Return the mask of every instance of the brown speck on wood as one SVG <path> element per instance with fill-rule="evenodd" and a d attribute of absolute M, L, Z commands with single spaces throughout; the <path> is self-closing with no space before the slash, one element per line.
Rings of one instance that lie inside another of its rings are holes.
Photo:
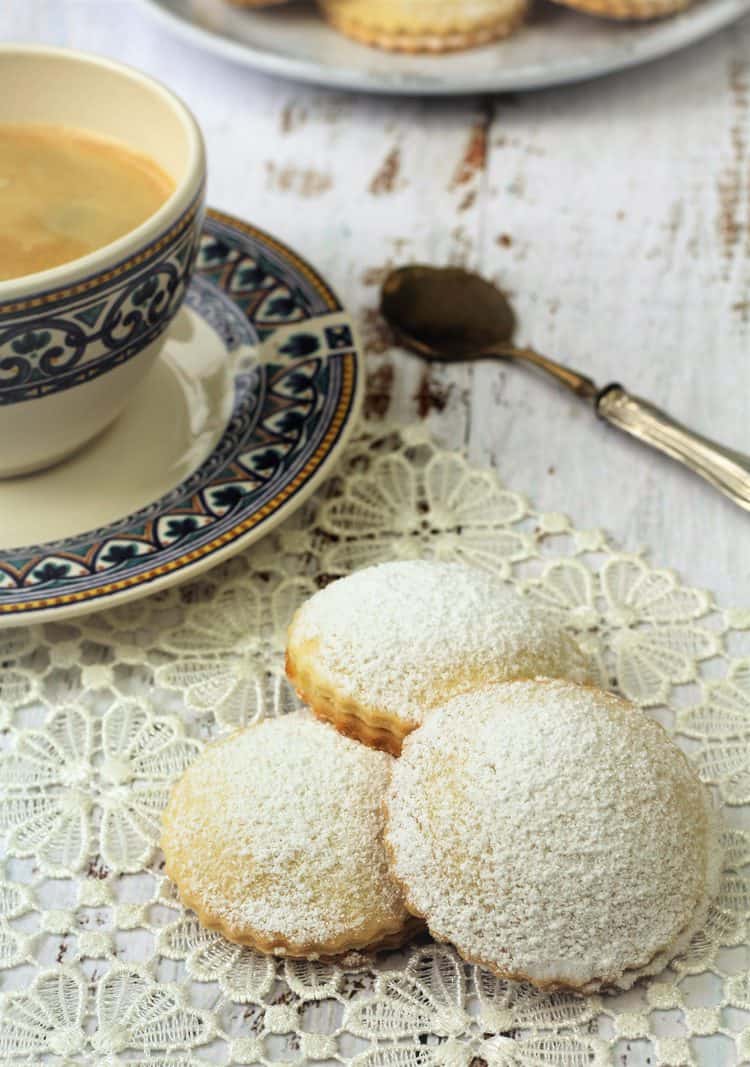
<path fill-rule="evenodd" d="M 443 385 L 433 380 L 430 367 L 424 367 L 419 386 L 413 397 L 417 405 L 417 411 L 420 418 L 425 418 L 434 411 L 443 412 L 448 402 L 451 387 Z"/>
<path fill-rule="evenodd" d="M 291 164 L 283 166 L 278 166 L 272 161 L 267 161 L 266 166 L 268 187 L 277 191 L 292 194 L 304 199 L 308 199 L 322 196 L 333 187 L 333 180 L 330 175 L 311 168 L 299 168 Z"/>
<path fill-rule="evenodd" d="M 701 255 L 703 248 L 701 237 L 697 233 L 693 233 L 688 239 L 686 246 L 687 253 L 693 258 L 696 259 Z"/>
<path fill-rule="evenodd" d="M 460 212 L 464 212 L 471 209 L 477 198 L 477 192 L 475 189 L 468 191 L 459 205 L 458 210 Z"/>
<path fill-rule="evenodd" d="M 285 990 L 281 990 L 271 996 L 271 1003 L 274 1005 L 289 1005 L 293 1001 L 295 994 L 289 989 Z"/>
<path fill-rule="evenodd" d="M 351 113 L 352 107 L 350 98 L 346 94 L 342 94 L 328 95 L 320 100 L 320 117 L 326 123 L 333 126 L 345 119 Z"/>
<path fill-rule="evenodd" d="M 682 200 L 676 200 L 671 205 L 667 221 L 664 226 L 671 240 L 674 242 L 681 227 L 684 216 L 684 206 Z"/>
<path fill-rule="evenodd" d="M 280 118 L 280 126 L 282 134 L 289 134 L 302 127 L 306 123 L 308 116 L 308 112 L 306 107 L 294 100 L 290 100 L 284 106 Z"/>
<path fill-rule="evenodd" d="M 363 405 L 363 415 L 369 419 L 383 419 L 388 412 L 391 400 L 394 378 L 394 369 L 392 364 L 384 363 L 368 374 L 367 378 L 365 398 Z"/>
<path fill-rule="evenodd" d="M 727 261 L 731 259 L 739 239 L 740 231 L 740 225 L 737 215 L 737 211 L 739 204 L 739 176 L 735 170 L 730 167 L 718 181 L 719 207 L 718 228 L 723 254 Z"/>
<path fill-rule="evenodd" d="M 103 864 L 100 857 L 97 855 L 89 863 L 86 873 L 88 877 L 103 880 L 107 878 L 110 872 Z"/>
<path fill-rule="evenodd" d="M 470 182 L 474 177 L 482 173 L 486 166 L 488 155 L 488 132 L 491 120 L 491 114 L 487 113 L 473 125 L 466 148 L 453 176 L 450 188 L 455 189 Z"/>
<path fill-rule="evenodd" d="M 742 236 L 741 208 L 747 145 L 745 131 L 748 106 L 748 64 L 744 61 L 735 61 L 730 68 L 729 84 L 734 117 L 730 133 L 731 149 L 731 159 L 722 171 L 718 179 L 719 209 L 717 223 L 720 243 L 725 260 L 729 262 L 733 257 Z M 746 243 L 750 252 L 750 228 L 747 229 Z M 727 267 L 724 276 L 729 276 Z"/>
<path fill-rule="evenodd" d="M 265 1018 L 265 1012 L 263 1006 L 254 1004 L 246 1006 L 243 1012 L 243 1018 L 248 1026 L 248 1030 L 253 1034 L 258 1034 L 261 1032 Z"/>
<path fill-rule="evenodd" d="M 390 273 L 394 270 L 395 266 L 394 262 L 389 259 L 386 263 L 380 266 L 367 268 L 363 271 L 360 277 L 361 283 L 367 287 L 381 286 Z"/>
<path fill-rule="evenodd" d="M 346 998 L 351 998 L 354 994 L 373 990 L 376 980 L 375 976 L 371 973 L 364 974 L 346 973 L 343 975 L 342 992 Z"/>
<path fill-rule="evenodd" d="M 377 308 L 369 308 L 364 311 L 361 320 L 362 338 L 365 351 L 374 355 L 381 355 L 389 351 L 394 346 L 394 340 L 390 330 Z"/>
<path fill-rule="evenodd" d="M 508 248 L 512 247 L 513 242 L 511 237 L 508 233 L 504 233 L 497 236 L 496 243 L 500 246 L 504 248 Z"/>
<path fill-rule="evenodd" d="M 389 152 L 369 184 L 369 191 L 373 196 L 388 195 L 394 193 L 399 183 L 401 164 L 401 154 L 399 146 L 394 146 Z"/>
<path fill-rule="evenodd" d="M 453 243 L 453 247 L 449 255 L 449 261 L 451 265 L 466 267 L 469 261 L 473 247 L 472 239 L 467 233 L 464 227 L 459 225 L 452 230 L 450 235 Z"/>
<path fill-rule="evenodd" d="M 521 198 L 525 195 L 525 180 L 521 175 L 517 175 L 508 186 L 507 190 L 510 195 Z"/>

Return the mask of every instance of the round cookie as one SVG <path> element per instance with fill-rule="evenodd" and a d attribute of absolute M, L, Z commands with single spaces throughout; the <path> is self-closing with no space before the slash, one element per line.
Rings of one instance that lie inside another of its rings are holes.
<path fill-rule="evenodd" d="M 558 4 L 592 15 L 615 20 L 651 20 L 667 17 L 691 6 L 693 0 L 555 0 Z"/>
<path fill-rule="evenodd" d="M 458 693 L 495 682 L 539 676 L 564 677 L 577 681 L 591 681 L 591 665 L 572 638 L 489 573 L 457 563 L 411 561 L 387 563 L 362 570 L 328 585 L 300 607 L 289 626 L 287 649 L 287 673 L 302 699 L 321 718 L 333 723 L 339 730 L 367 744 L 398 756 L 404 737 L 421 724 L 430 712 Z"/>
<path fill-rule="evenodd" d="M 522 21 L 528 5 L 526 0 L 318 0 L 321 11 L 333 27 L 348 36 L 369 45 L 389 50 L 413 53 L 425 52 L 441 53 L 478 46 L 511 34 Z"/>
<path fill-rule="evenodd" d="M 721 860 L 716 822 L 708 794 L 685 757 L 661 726 L 615 695 L 553 679 L 507 683 L 456 697 L 407 740 L 388 791 L 386 840 L 395 877 L 403 886 L 410 910 L 425 918 L 435 939 L 452 942 L 465 959 L 483 965 L 500 977 L 529 981 L 541 988 L 592 992 L 604 987 L 628 988 L 639 976 L 661 970 L 703 925 L 720 878 Z"/>
<path fill-rule="evenodd" d="M 345 738 L 330 727 L 299 713 L 263 721 L 208 747 L 174 785 L 163 818 L 162 844 L 168 876 L 175 882 L 181 901 L 195 911 L 201 923 L 231 940 L 265 953 L 303 958 L 336 955 L 350 950 L 392 947 L 403 943 L 415 928 L 415 920 L 406 912 L 401 893 L 388 872 L 383 837 L 383 800 L 392 758 Z"/>

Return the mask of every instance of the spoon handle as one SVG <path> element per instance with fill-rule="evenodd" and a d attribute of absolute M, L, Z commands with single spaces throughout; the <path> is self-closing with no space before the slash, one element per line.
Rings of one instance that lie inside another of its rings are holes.
<path fill-rule="evenodd" d="M 750 510 L 750 457 L 724 447 L 689 430 L 662 411 L 641 398 L 630 394 L 617 384 L 612 384 L 601 391 L 596 401 L 596 409 L 599 416 L 625 432 L 668 455 L 702 477 L 744 509 Z"/>
<path fill-rule="evenodd" d="M 506 358 L 531 364 L 541 369 L 553 377 L 560 383 L 584 399 L 595 400 L 599 392 L 598 388 L 592 379 L 564 365 L 557 362 L 529 347 L 520 347 L 504 342 L 499 342 L 478 353 L 476 358 Z"/>

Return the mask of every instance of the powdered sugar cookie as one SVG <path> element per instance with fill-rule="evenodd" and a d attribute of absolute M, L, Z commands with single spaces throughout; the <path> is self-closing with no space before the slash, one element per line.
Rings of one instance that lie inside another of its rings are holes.
<path fill-rule="evenodd" d="M 508 35 L 521 23 L 527 8 L 527 0 L 319 0 L 320 7 L 327 20 L 341 32 L 366 44 L 390 50 L 409 52 L 444 52 L 477 46 Z"/>
<path fill-rule="evenodd" d="M 307 958 L 400 945 L 415 930 L 415 922 L 405 909 L 402 896 L 388 872 L 383 839 L 383 799 L 392 759 L 341 736 L 333 729 L 299 713 L 265 720 L 205 749 L 174 786 L 163 819 L 162 843 L 168 876 L 175 882 L 182 902 L 194 910 L 203 925 L 219 931 L 229 939 L 266 953 Z"/>
<path fill-rule="evenodd" d="M 362 570 L 327 586 L 301 606 L 288 629 L 287 672 L 302 698 L 320 718 L 331 721 L 339 730 L 366 743 L 397 755 L 404 737 L 423 722 L 432 708 L 441 705 L 457 693 L 490 683 L 519 677 L 558 676 L 578 681 L 590 680 L 591 665 L 571 637 L 532 608 L 501 581 L 486 572 L 455 563 L 412 561 L 388 563 Z"/>
<path fill-rule="evenodd" d="M 568 988 L 588 992 L 612 985 L 627 989 L 640 975 L 657 972 L 684 947 L 705 921 L 709 903 L 718 890 L 721 862 L 716 823 L 709 795 L 686 759 L 661 726 L 615 695 L 561 681 L 518 681 L 463 695 L 433 713 L 425 725 L 406 740 L 401 759 L 395 762 L 388 795 L 386 839 L 394 875 L 404 888 L 409 908 L 426 919 L 434 938 L 452 942 L 465 959 L 482 964 L 501 977 L 526 980 L 544 989 Z"/>

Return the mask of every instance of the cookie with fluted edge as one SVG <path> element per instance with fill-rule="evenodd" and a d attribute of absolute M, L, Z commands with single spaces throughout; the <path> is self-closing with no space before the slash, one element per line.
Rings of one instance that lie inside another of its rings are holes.
<path fill-rule="evenodd" d="M 257 9 L 267 7 L 273 7 L 280 6 L 290 1 L 288 0 L 228 0 L 229 3 L 236 7 L 252 9 Z"/>
<path fill-rule="evenodd" d="M 268 954 L 300 958 L 329 957 L 352 951 L 398 947 L 421 925 L 405 909 L 402 895 L 388 871 L 383 835 L 383 800 L 392 758 L 348 739 L 302 712 L 262 721 L 208 747 L 174 785 L 163 818 L 162 844 L 168 876 L 174 881 L 181 901 L 196 912 L 200 922 L 235 942 Z"/>
<path fill-rule="evenodd" d="M 462 695 L 437 711 L 406 741 L 386 797 L 386 840 L 394 873 L 414 914 L 424 917 L 434 938 L 453 943 L 463 958 L 482 965 L 500 977 L 528 981 L 541 988 L 590 992 L 609 987 L 628 988 L 639 976 L 659 972 L 700 930 L 719 885 L 721 863 L 718 825 L 708 791 L 663 727 L 615 695 L 558 680 L 513 682 Z"/>
<path fill-rule="evenodd" d="M 589 14 L 615 20 L 651 20 L 667 17 L 690 7 L 694 0 L 554 0 L 560 5 Z"/>
<path fill-rule="evenodd" d="M 340 32 L 365 44 L 387 50 L 414 53 L 425 52 L 440 53 L 465 49 L 488 43 L 511 34 L 521 24 L 527 9 L 527 0 L 318 0 L 325 19 Z"/>
<path fill-rule="evenodd" d="M 397 756 L 404 738 L 430 715 L 430 711 L 464 690 L 515 678 L 549 676 L 589 682 L 593 665 L 570 636 L 492 574 L 463 564 L 428 561 L 401 561 L 370 567 L 330 584 L 299 607 L 288 630 L 286 672 L 303 700 L 319 718 L 332 722 L 341 732 Z"/>

